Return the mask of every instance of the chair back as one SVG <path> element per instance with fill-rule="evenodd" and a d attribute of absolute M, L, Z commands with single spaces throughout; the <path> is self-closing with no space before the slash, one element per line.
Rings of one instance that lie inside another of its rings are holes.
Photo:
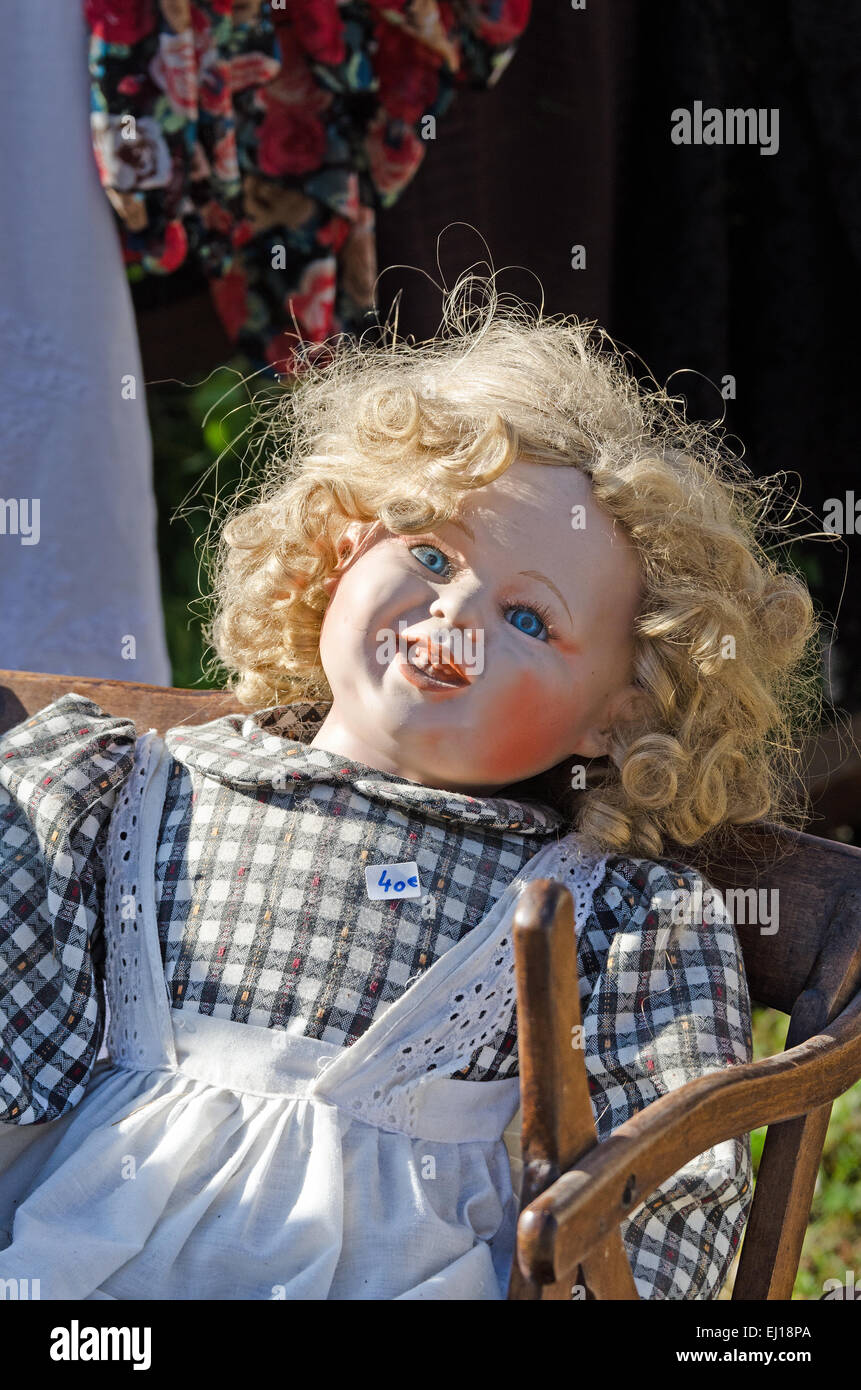
<path fill-rule="evenodd" d="M 242 709 L 233 695 L 222 691 L 169 688 L 141 683 L 40 673 L 0 670 L 0 735 L 67 693 L 79 694 L 91 700 L 109 715 L 131 719 L 140 734 L 154 727 L 160 733 L 181 723 L 200 724 Z"/>
<path fill-rule="evenodd" d="M 791 1014 L 836 923 L 838 905 L 845 892 L 861 887 L 861 848 L 762 822 L 736 828 L 737 845 L 718 856 L 698 855 L 695 850 L 678 851 L 680 857 L 693 864 L 722 894 L 729 908 L 741 945 L 752 1002 Z"/>
<path fill-rule="evenodd" d="M 695 867 L 722 892 L 739 935 L 751 1001 L 791 1015 L 785 1045 L 788 1050 L 823 1032 L 861 990 L 861 848 L 765 823 L 739 828 L 737 846 L 719 858 L 694 857 Z M 769 1126 L 758 1170 L 754 1201 L 747 1225 L 732 1299 L 790 1299 L 798 1267 L 833 1100 L 826 1102 L 798 1118 Z"/>

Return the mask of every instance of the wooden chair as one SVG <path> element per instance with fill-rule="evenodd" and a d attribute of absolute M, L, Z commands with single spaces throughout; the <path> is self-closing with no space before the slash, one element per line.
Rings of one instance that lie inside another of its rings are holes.
<path fill-rule="evenodd" d="M 693 1080 L 647 1107 L 598 1144 L 582 1052 L 571 1048 L 572 1028 L 581 1024 L 571 892 L 553 879 L 534 880 L 523 892 L 514 921 L 521 1090 L 523 1170 L 516 1250 L 508 1293 L 509 1299 L 569 1300 L 573 1283 L 584 1285 L 588 1299 L 638 1299 L 618 1223 L 685 1163 L 710 1147 L 764 1125 L 769 1126 L 733 1291 L 734 1300 L 786 1299 L 791 1296 L 833 1100 L 861 1078 L 861 849 L 763 823 L 743 828 L 735 851 L 718 861 L 674 850 L 720 890 L 777 888 L 781 922 L 775 935 L 762 935 L 755 924 L 736 923 L 752 1000 L 791 1016 L 784 1053 Z M 0 671 L 0 734 L 70 690 L 88 697 L 110 714 L 131 718 L 140 732 L 211 720 L 239 708 L 229 694 L 25 672 Z"/>

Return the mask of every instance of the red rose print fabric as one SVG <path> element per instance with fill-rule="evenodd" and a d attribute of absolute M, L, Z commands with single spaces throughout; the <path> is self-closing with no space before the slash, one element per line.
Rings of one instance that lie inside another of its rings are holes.
<path fill-rule="evenodd" d="M 459 86 L 488 87 L 498 80 L 529 20 L 530 0 L 187 0 L 83 0 L 90 34 L 89 61 L 93 149 L 101 181 L 118 218 L 126 264 L 148 274 L 170 274 L 192 257 L 206 273 L 217 312 L 235 346 L 260 366 L 285 375 L 298 368 L 297 349 L 367 328 L 376 274 L 375 221 L 377 210 L 391 205 L 411 180 Z"/>

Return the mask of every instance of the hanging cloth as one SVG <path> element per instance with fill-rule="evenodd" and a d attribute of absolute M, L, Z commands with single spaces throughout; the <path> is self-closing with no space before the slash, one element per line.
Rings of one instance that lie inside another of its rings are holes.
<path fill-rule="evenodd" d="M 116 213 L 130 278 L 170 274 L 189 261 L 206 273 L 215 307 L 231 341 L 259 367 L 287 374 L 298 367 L 297 353 L 341 333 L 356 334 L 372 325 L 376 273 L 375 223 L 377 210 L 391 205 L 414 176 L 458 87 L 490 88 L 504 71 L 529 20 L 530 0 L 213 0 L 84 0 L 90 38 L 91 127 L 100 180 Z"/>

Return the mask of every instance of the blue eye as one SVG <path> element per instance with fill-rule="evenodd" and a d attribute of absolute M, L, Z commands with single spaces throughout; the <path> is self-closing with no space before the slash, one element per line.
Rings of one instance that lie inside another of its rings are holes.
<path fill-rule="evenodd" d="M 429 551 L 442 559 L 443 565 L 443 569 L 435 569 L 429 564 L 418 556 L 419 562 L 424 565 L 435 573 L 443 573 L 448 564 L 448 561 L 441 551 L 433 546 L 424 544 L 411 547 L 411 553 L 414 554 L 418 551 Z"/>
<path fill-rule="evenodd" d="M 546 634 L 547 629 L 536 609 L 519 605 L 515 607 L 508 606 L 503 611 L 516 614 L 525 614 L 533 624 L 537 623 L 539 628 Z M 533 627 L 521 626 L 516 621 L 511 624 L 527 635 L 539 638 L 541 633 Z"/>
<path fill-rule="evenodd" d="M 520 626 L 517 622 L 511 623 L 518 631 L 542 641 L 551 641 L 552 630 L 547 627 L 551 616 L 548 609 L 541 604 L 501 603 L 499 611 L 503 617 L 510 613 L 527 615 L 527 620 L 532 619 L 532 626 Z M 423 543 L 410 547 L 410 551 L 422 565 L 435 574 L 445 574 L 450 567 L 448 559 L 438 547 Z M 428 552 L 442 561 L 441 567 L 435 567 L 416 552 Z"/>

